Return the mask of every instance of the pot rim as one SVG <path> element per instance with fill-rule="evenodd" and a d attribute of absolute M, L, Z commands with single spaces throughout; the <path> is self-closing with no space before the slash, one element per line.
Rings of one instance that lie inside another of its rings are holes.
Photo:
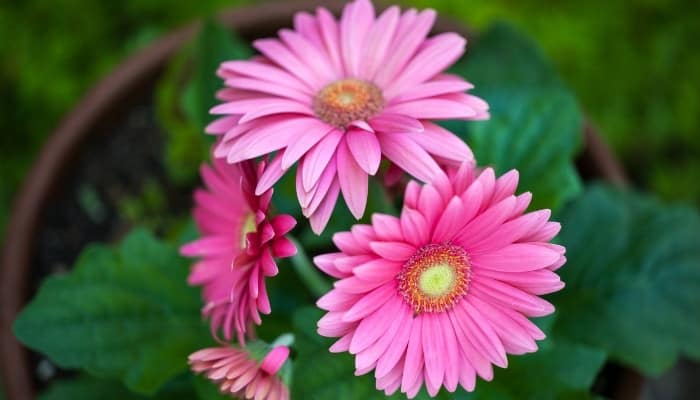
<path fill-rule="evenodd" d="M 26 350 L 16 339 L 12 331 L 13 321 L 26 302 L 27 287 L 36 235 L 41 220 L 42 210 L 84 142 L 98 123 L 105 120 L 115 104 L 126 103 L 130 95 L 156 76 L 180 47 L 194 36 L 201 24 L 201 18 L 164 36 L 142 49 L 128 56 L 90 89 L 65 117 L 44 144 L 15 198 L 11 210 L 0 260 L 0 368 L 7 397 L 17 400 L 33 399 L 34 395 L 33 381 Z M 243 32 L 254 32 L 261 26 L 285 26 L 290 24 L 294 13 L 301 10 L 314 10 L 320 3 L 316 0 L 295 0 L 282 3 L 269 1 L 250 6 L 227 9 L 217 14 L 217 20 L 227 27 Z M 586 122 L 583 130 L 585 147 L 581 157 L 589 159 L 603 178 L 617 185 L 625 185 L 627 180 L 619 163 L 606 144 L 590 123 Z M 468 33 L 468 29 L 461 24 L 439 17 L 436 23 L 436 30 Z M 322 5 L 337 13 L 344 2 L 333 0 Z"/>

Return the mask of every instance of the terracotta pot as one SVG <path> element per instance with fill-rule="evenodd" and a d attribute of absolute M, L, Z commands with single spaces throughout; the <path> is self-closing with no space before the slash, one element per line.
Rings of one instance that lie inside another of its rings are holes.
<path fill-rule="evenodd" d="M 61 185 L 64 173 L 80 151 L 84 142 L 96 128 L 119 116 L 119 111 L 131 106 L 140 90 L 156 79 L 175 52 L 195 34 L 199 27 L 198 22 L 175 31 L 129 57 L 89 91 L 61 123 L 46 142 L 15 200 L 2 253 L 0 276 L 0 366 L 7 397 L 14 400 L 32 400 L 35 391 L 27 352 L 13 336 L 11 326 L 18 312 L 28 300 L 26 290 L 32 271 L 32 258 L 36 243 L 36 236 L 44 207 L 51 198 L 54 189 Z M 218 15 L 219 21 L 248 39 L 272 35 L 281 27 L 290 25 L 295 11 L 312 10 L 321 2 L 303 0 L 268 3 L 225 11 Z M 591 127 L 587 125 L 584 130 L 585 138 L 585 149 L 579 161 L 579 168 L 585 176 L 599 177 L 618 184 L 625 184 L 625 177 L 615 157 Z M 448 20 L 439 19 L 436 27 L 437 31 L 465 31 L 465 27 Z M 324 5 L 334 11 L 341 10 L 341 3 L 323 1 Z M 631 390 L 638 393 L 639 379 L 630 374 L 632 381 Z"/>

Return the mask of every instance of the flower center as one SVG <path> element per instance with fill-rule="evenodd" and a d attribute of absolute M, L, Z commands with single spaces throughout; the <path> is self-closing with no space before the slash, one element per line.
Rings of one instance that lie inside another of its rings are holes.
<path fill-rule="evenodd" d="M 352 121 L 365 120 L 375 115 L 383 108 L 384 100 L 380 89 L 372 83 L 354 79 L 343 79 L 332 83 L 324 87 L 313 100 L 313 110 L 320 119 L 334 126 L 345 129 Z"/>
<path fill-rule="evenodd" d="M 241 230 L 241 239 L 240 237 L 241 245 L 241 249 L 246 249 L 247 243 L 246 237 L 248 233 L 256 232 L 257 226 L 255 219 L 255 215 L 253 213 L 249 213 L 244 219 L 243 224 Z"/>
<path fill-rule="evenodd" d="M 467 292 L 471 275 L 467 253 L 462 247 L 447 243 L 426 245 L 417 251 L 404 265 L 398 276 L 399 290 L 408 304 L 412 306 L 416 314 L 423 312 L 440 312 L 448 310 Z"/>

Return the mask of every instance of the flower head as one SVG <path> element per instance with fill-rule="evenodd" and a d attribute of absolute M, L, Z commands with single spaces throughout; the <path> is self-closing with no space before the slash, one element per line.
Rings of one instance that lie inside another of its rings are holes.
<path fill-rule="evenodd" d="M 339 279 L 332 290 L 318 301 L 318 307 L 328 311 L 318 324 L 318 333 L 324 336 L 341 338 L 330 348 L 335 352 L 348 351 L 355 356 L 356 374 L 363 374 L 374 370 L 378 388 L 390 394 L 400 389 L 412 399 L 425 382 L 429 395 L 435 396 L 442 386 L 453 392 L 459 384 L 468 391 L 474 390 L 476 374 L 489 381 L 493 375 L 492 364 L 502 367 L 507 365 L 506 353 L 521 354 L 537 351 L 536 341 L 545 336 L 527 317 L 540 317 L 554 312 L 554 306 L 537 296 L 560 290 L 564 285 L 554 271 L 564 265 L 564 247 L 548 243 L 559 231 L 559 223 L 549 221 L 550 210 L 542 210 L 524 213 L 531 199 L 530 193 L 514 195 L 518 180 L 518 172 L 512 171 L 497 179 L 491 168 L 478 172 L 471 163 L 465 163 L 435 179 L 432 184 L 421 186 L 414 181 L 407 185 L 401 217 L 374 214 L 371 225 L 355 225 L 350 232 L 336 233 L 333 240 L 340 252 L 315 257 L 315 264 L 326 273 Z"/>
<path fill-rule="evenodd" d="M 288 358 L 290 350 L 284 346 L 278 346 L 273 349 L 260 361 L 256 360 L 246 349 L 230 347 L 207 348 L 196 352 L 189 356 L 189 362 L 192 370 L 197 373 L 204 373 L 206 377 L 219 384 L 221 392 L 231 394 L 234 398 L 244 399 L 267 400 L 286 400 L 290 398 L 289 390 L 278 374 L 279 371 Z"/>
<path fill-rule="evenodd" d="M 297 194 L 304 213 L 317 233 L 323 231 L 341 191 L 354 217 L 360 218 L 365 210 L 369 175 L 376 175 L 382 156 L 418 179 L 428 182 L 441 172 L 439 164 L 454 165 L 474 159 L 470 149 L 455 135 L 428 121 L 446 119 L 486 119 L 488 107 L 483 100 L 466 93 L 473 86 L 461 78 L 443 72 L 463 54 L 466 40 L 455 33 L 446 33 L 427 38 L 435 18 L 434 10 L 400 12 L 398 7 L 390 7 L 377 17 L 370 0 L 356 0 L 346 5 L 339 22 L 325 8 L 319 8 L 315 15 L 303 12 L 294 17 L 294 30 L 282 29 L 278 38 L 260 39 L 252 44 L 262 55 L 251 60 L 223 62 L 218 72 L 227 85 L 218 95 L 223 102 L 211 111 L 222 116 L 207 127 L 207 132 L 222 136 L 214 154 L 232 163 L 276 152 L 276 156 L 266 169 L 256 189 L 257 193 L 263 193 L 297 162 Z"/>
<path fill-rule="evenodd" d="M 248 327 L 252 323 L 261 324 L 260 312 L 267 313 L 271 311 L 264 278 L 276 275 L 278 270 L 274 259 L 292 256 L 296 250 L 294 246 L 284 235 L 295 226 L 296 222 L 289 214 L 272 216 L 269 210 L 272 193 L 272 188 L 258 196 L 253 191 L 265 166 L 264 162 L 257 164 L 251 161 L 230 165 L 221 160 L 215 160 L 212 166 L 202 166 L 201 174 L 207 188 L 195 191 L 196 205 L 193 214 L 201 235 L 198 239 L 181 247 L 182 255 L 201 258 L 194 265 L 188 280 L 190 284 L 203 286 L 203 296 L 205 300 L 204 314 L 211 318 L 211 325 L 214 335 L 221 328 L 226 339 L 230 340 L 235 330 L 239 341 L 243 344 Z"/>

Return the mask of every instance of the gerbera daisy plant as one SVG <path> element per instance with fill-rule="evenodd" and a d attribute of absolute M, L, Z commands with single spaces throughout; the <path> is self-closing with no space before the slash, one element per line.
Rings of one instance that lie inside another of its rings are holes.
<path fill-rule="evenodd" d="M 255 40 L 252 46 L 262 54 L 250 60 L 223 62 L 218 71 L 226 87 L 217 94 L 223 103 L 213 108 L 211 113 L 223 116 L 209 125 L 206 131 L 221 137 L 213 155 L 233 163 L 276 152 L 257 188 L 256 193 L 264 192 L 297 163 L 296 188 L 300 204 L 315 233 L 322 232 L 330 218 L 340 191 L 353 215 L 359 219 L 365 213 L 369 176 L 377 174 L 383 157 L 421 181 L 430 181 L 440 173 L 440 164 L 451 165 L 474 160 L 469 147 L 455 135 L 431 121 L 449 119 L 480 120 L 488 118 L 488 105 L 482 99 L 467 93 L 473 86 L 461 77 L 444 71 L 464 53 L 466 40 L 454 32 L 427 37 L 437 16 L 433 10 L 401 12 L 397 6 L 388 8 L 377 17 L 370 0 L 356 0 L 346 5 L 338 21 L 322 6 L 315 14 L 299 13 L 294 17 L 294 29 L 281 29 L 278 37 Z"/>
<path fill-rule="evenodd" d="M 100 245 L 87 247 L 69 274 L 49 278 L 15 323 L 15 334 L 25 345 L 48 356 L 37 369 L 43 377 L 55 367 L 87 371 L 79 379 L 52 383 L 46 398 L 98 398 L 107 392 L 124 399 L 155 395 L 160 398 L 287 400 L 338 400 L 499 398 L 504 400 L 609 397 L 614 391 L 607 376 L 594 383 L 607 359 L 644 373 L 660 373 L 680 355 L 700 355 L 700 322 L 691 311 L 698 307 L 692 293 L 700 284 L 700 219 L 694 210 L 667 206 L 638 194 L 582 180 L 574 163 L 581 141 L 582 120 L 576 101 L 535 46 L 509 27 L 498 26 L 483 34 L 465 59 L 466 38 L 436 26 L 436 11 L 389 7 L 377 10 L 369 0 L 355 0 L 333 10 L 298 11 L 278 32 L 246 42 L 212 22 L 205 23 L 197 41 L 172 62 L 158 95 L 164 120 L 168 158 L 166 169 L 176 207 L 178 192 L 187 192 L 187 210 L 159 225 L 146 223 L 124 237 L 116 248 Z M 174 103 L 186 108 L 167 114 Z"/>

